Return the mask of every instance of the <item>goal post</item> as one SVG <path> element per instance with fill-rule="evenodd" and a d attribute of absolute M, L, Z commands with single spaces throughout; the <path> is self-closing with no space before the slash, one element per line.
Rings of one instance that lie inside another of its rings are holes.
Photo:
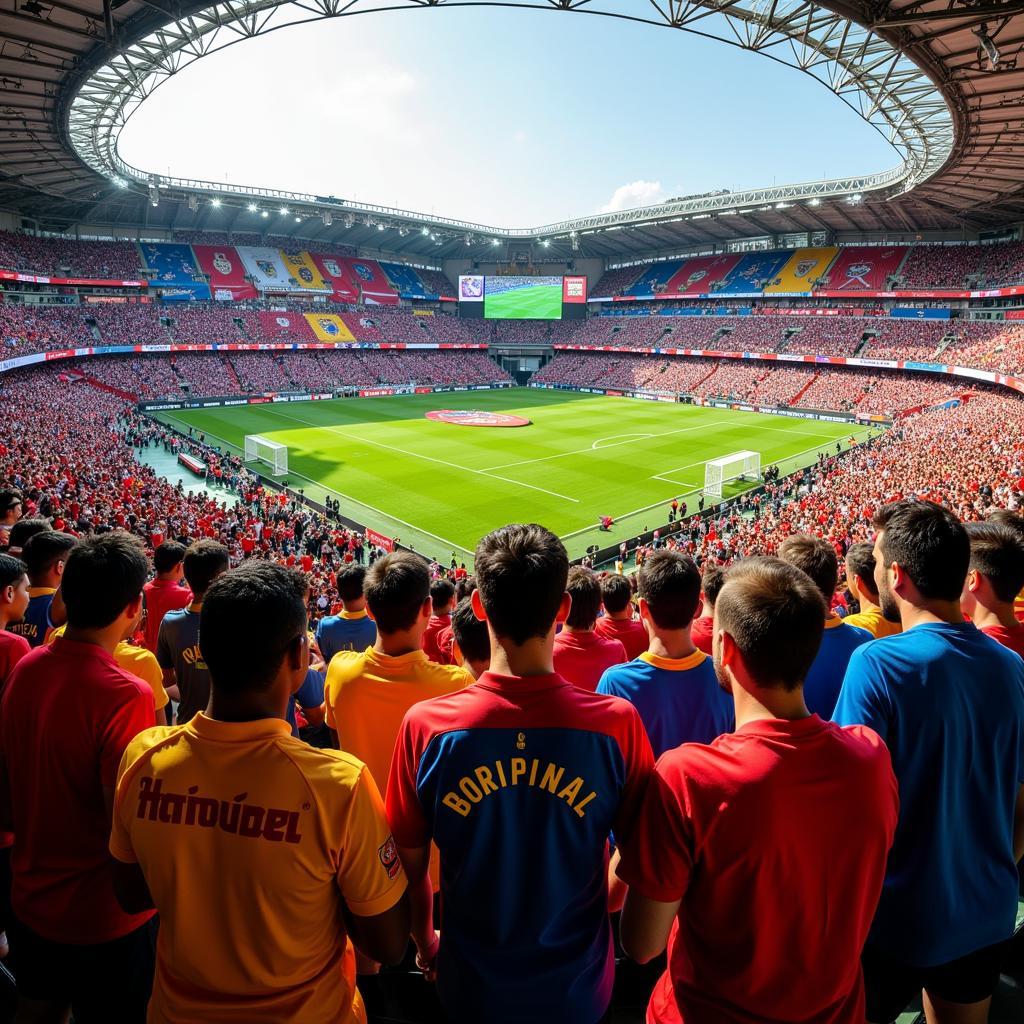
<path fill-rule="evenodd" d="M 272 476 L 282 476 L 288 473 L 288 449 L 286 445 L 272 441 L 261 435 L 245 435 L 244 442 L 244 462 L 249 463 L 262 463 L 270 467 Z"/>
<path fill-rule="evenodd" d="M 746 450 L 708 461 L 705 466 L 704 494 L 718 499 L 722 498 L 724 485 L 731 480 L 746 478 L 753 480 L 759 480 L 761 476 L 761 468 L 760 453 Z"/>

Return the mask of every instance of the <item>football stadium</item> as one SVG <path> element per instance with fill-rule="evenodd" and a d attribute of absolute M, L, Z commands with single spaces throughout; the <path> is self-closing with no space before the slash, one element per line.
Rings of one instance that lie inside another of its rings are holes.
<path fill-rule="evenodd" d="M 10 0 L 0 21 L 0 1023 L 131 1024 L 1015 1024 L 1024 1020 L 1024 9 L 1019 0 L 691 0 L 390 0 L 177 0 Z"/>

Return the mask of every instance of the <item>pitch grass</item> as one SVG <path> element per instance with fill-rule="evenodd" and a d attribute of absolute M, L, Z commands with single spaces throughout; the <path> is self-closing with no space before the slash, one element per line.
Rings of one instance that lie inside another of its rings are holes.
<path fill-rule="evenodd" d="M 508 291 L 489 296 L 485 294 L 485 317 L 489 319 L 513 318 L 518 319 L 560 319 L 562 314 L 562 288 L 560 283 L 556 285 L 535 285 Z"/>
<path fill-rule="evenodd" d="M 704 462 L 744 449 L 760 451 L 763 465 L 779 462 L 784 472 L 815 462 L 819 452 L 849 445 L 851 425 L 532 388 L 192 410 L 158 414 L 177 429 L 203 431 L 209 440 L 241 453 L 245 434 L 260 433 L 289 447 L 289 483 L 319 501 L 328 493 L 340 499 L 343 514 L 447 563 L 453 553 L 466 563 L 479 537 L 509 522 L 540 522 L 562 536 L 574 558 L 592 544 L 608 545 L 664 523 L 672 497 L 684 497 L 693 511 L 704 479 Z M 491 410 L 519 414 L 533 422 L 522 428 L 480 428 L 425 420 L 426 411 L 446 408 Z M 610 535 L 596 529 L 600 515 L 612 515 L 617 522 Z M 852 434 L 862 440 L 869 431 L 857 427 Z M 746 484 L 727 489 L 726 494 L 739 492 Z"/>

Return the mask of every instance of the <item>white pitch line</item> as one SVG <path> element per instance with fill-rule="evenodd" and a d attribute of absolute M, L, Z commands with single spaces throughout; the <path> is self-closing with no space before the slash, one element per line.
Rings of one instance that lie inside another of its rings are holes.
<path fill-rule="evenodd" d="M 500 480 L 518 486 L 544 493 L 569 502 L 578 503 L 580 499 L 565 495 L 534 485 L 502 476 L 487 470 L 474 469 L 440 459 L 392 446 L 366 437 L 354 436 L 334 427 L 310 421 L 274 410 L 270 410 L 277 415 L 316 428 L 332 432 L 358 443 L 368 443 L 409 457 L 442 465 L 452 469 Z"/>

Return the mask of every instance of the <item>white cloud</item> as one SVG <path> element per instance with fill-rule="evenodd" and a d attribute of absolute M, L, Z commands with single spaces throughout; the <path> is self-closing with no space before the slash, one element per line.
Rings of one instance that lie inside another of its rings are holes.
<path fill-rule="evenodd" d="M 666 196 L 660 181 L 649 181 L 641 179 L 618 187 L 613 193 L 609 201 L 599 209 L 599 213 L 608 213 L 656 204 L 665 200 Z"/>
<path fill-rule="evenodd" d="M 522 145 L 527 141 L 528 137 L 526 130 L 520 129 L 513 133 L 512 140 L 517 144 Z"/>

